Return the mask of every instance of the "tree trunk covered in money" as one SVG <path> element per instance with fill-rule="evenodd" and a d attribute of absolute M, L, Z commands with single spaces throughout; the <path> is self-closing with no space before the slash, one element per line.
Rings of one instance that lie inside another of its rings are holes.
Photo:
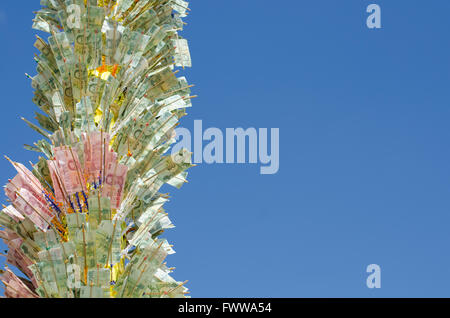
<path fill-rule="evenodd" d="M 182 19 L 189 11 L 187 1 L 177 0 L 41 0 L 43 8 L 35 14 L 33 28 L 50 33 L 48 42 L 37 36 L 35 47 L 41 52 L 36 58 L 38 75 L 30 77 L 35 93 L 34 102 L 40 110 L 36 115 L 38 126 L 25 119 L 28 125 L 45 137 L 26 148 L 43 154 L 30 170 L 26 166 L 8 159 L 17 170 L 17 174 L 4 188 L 10 203 L 0 212 L 1 237 L 8 246 L 7 262 L 21 271 L 25 277 L 16 276 L 7 266 L 1 273 L 6 297 L 61 297 L 65 298 L 142 297 L 186 297 L 187 289 L 169 275 L 172 270 L 165 265 L 165 257 L 174 252 L 168 241 L 158 236 L 173 226 L 163 207 L 169 196 L 158 192 L 165 183 L 178 188 L 186 182 L 187 169 L 191 167 L 191 154 L 186 149 L 170 155 L 170 147 L 175 141 L 175 129 L 186 108 L 191 106 L 190 86 L 184 77 L 176 77 L 175 69 L 192 66 L 187 42 L 177 34 L 184 26 Z"/>

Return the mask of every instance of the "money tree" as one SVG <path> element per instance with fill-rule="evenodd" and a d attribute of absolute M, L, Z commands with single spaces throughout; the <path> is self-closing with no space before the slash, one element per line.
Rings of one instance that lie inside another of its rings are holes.
<path fill-rule="evenodd" d="M 185 78 L 175 76 L 182 69 L 191 65 L 188 43 L 178 33 L 185 24 L 182 20 L 189 10 L 187 1 L 176 0 L 41 0 L 42 9 L 36 13 L 32 28 L 49 33 L 48 41 L 38 36 L 34 46 L 41 52 L 36 56 L 37 76 L 30 77 L 34 91 L 34 102 L 39 109 L 35 117 L 37 124 L 23 120 L 44 138 L 25 148 L 42 154 L 31 168 L 7 158 L 18 172 L 4 187 L 8 203 L 0 213 L 0 236 L 8 247 L 7 262 L 18 270 L 4 266 L 0 280 L 5 286 L 5 297 L 55 298 L 95 298 L 188 297 L 185 282 L 178 282 L 169 275 L 174 270 L 166 265 L 165 257 L 175 252 L 167 240 L 159 237 L 165 230 L 174 227 L 163 207 L 169 197 L 159 191 L 166 183 L 179 189 L 186 181 L 187 169 L 191 167 L 191 153 L 186 150 L 173 151 L 171 146 L 176 140 L 175 129 L 191 102 L 190 87 Z"/>

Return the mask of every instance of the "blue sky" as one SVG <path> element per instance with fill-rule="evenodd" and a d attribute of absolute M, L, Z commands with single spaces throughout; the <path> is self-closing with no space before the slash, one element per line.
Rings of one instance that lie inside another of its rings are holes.
<path fill-rule="evenodd" d="M 184 127 L 192 128 L 194 120 L 203 120 L 204 127 L 233 128 L 237 127 L 280 128 L 280 169 L 277 175 L 259 175 L 259 165 L 201 165 L 191 170 L 188 183 L 180 190 L 171 190 L 172 198 L 166 209 L 177 227 L 166 234 L 178 253 L 168 258 L 169 265 L 176 266 L 175 279 L 187 280 L 194 297 L 450 297 L 450 257 L 448 251 L 450 216 L 450 107 L 450 44 L 448 35 L 450 2 L 444 0 L 424 1 L 303 0 L 299 1 L 216 1 L 196 0 L 191 5 L 192 9 L 184 35 L 190 40 L 193 68 L 183 71 L 199 96 L 182 123 Z M 34 142 L 38 137 L 20 121 L 20 116 L 33 118 L 32 89 L 24 73 L 34 74 L 33 47 L 35 31 L 31 29 L 32 11 L 39 9 L 39 1 L 5 2 L 0 9 L 0 94 L 3 99 L 0 150 L 18 161 L 35 160 L 36 155 L 22 149 L 22 144 Z M 366 8 L 371 3 L 379 4 L 382 11 L 382 30 L 370 30 L 365 26 Z M 372 263 L 379 264 L 382 272 L 381 289 L 367 289 L 365 268 Z M 0 165 L 0 180 L 6 182 L 15 172 L 4 160 Z"/>

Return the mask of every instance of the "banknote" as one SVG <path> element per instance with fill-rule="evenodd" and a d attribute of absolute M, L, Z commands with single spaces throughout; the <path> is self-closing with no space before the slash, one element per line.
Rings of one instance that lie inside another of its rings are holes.
<path fill-rule="evenodd" d="M 55 158 L 61 175 L 62 181 L 64 185 L 65 191 L 69 195 L 71 195 L 82 191 L 86 191 L 86 186 L 85 181 L 83 177 L 83 171 L 78 157 L 78 153 L 73 151 L 73 149 L 66 147 L 54 147 Z"/>
<path fill-rule="evenodd" d="M 47 205 L 39 201 L 31 192 L 24 188 L 17 191 L 17 196 L 14 202 L 15 206 L 22 214 L 30 219 L 40 229 L 45 232 L 48 230 L 50 222 L 55 216 L 50 210 Z"/>
<path fill-rule="evenodd" d="M 188 43 L 186 39 L 176 39 L 172 42 L 175 49 L 175 53 L 174 57 L 175 59 L 175 64 L 176 66 L 187 67 L 191 67 L 192 63 L 189 48 Z"/>
<path fill-rule="evenodd" d="M 104 186 L 103 190 L 106 195 L 111 198 L 111 208 L 116 209 L 120 208 L 120 202 L 121 202 L 128 169 L 129 168 L 125 165 L 120 164 L 114 161 L 108 163 L 106 173 Z"/>
<path fill-rule="evenodd" d="M 89 211 L 89 223 L 93 228 L 97 228 L 100 223 L 104 220 L 111 220 L 112 216 L 111 207 L 111 199 L 102 195 L 99 191 L 95 191 L 90 194 L 88 199 Z"/>

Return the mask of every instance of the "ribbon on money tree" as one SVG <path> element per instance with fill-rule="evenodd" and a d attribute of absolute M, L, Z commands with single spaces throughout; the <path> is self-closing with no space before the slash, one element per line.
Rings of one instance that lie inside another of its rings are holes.
<path fill-rule="evenodd" d="M 180 118 L 186 115 L 185 109 L 191 106 L 190 86 L 184 77 L 176 77 L 177 68 L 191 67 L 191 61 L 187 41 L 177 34 L 185 24 L 182 20 L 189 11 L 187 1 L 176 0 L 41 0 L 42 9 L 36 13 L 33 28 L 50 33 L 48 43 L 38 36 L 35 46 L 41 53 L 35 57 L 38 75 L 30 78 L 35 91 L 34 102 L 41 112 L 35 114 L 38 126 L 25 119 L 28 125 L 45 138 L 25 148 L 44 154 L 30 169 L 8 158 L 18 173 L 4 188 L 10 204 L 0 212 L 1 237 L 8 246 L 7 263 L 21 271 L 24 277 L 17 276 L 6 265 L 0 279 L 5 286 L 5 297 L 121 298 L 154 297 L 187 297 L 187 288 L 169 275 L 173 269 L 166 266 L 165 256 L 175 253 L 171 245 L 159 235 L 173 226 L 163 207 L 169 197 L 159 192 L 164 183 L 179 188 L 186 182 L 187 169 L 191 167 L 191 154 L 186 149 L 169 155 L 170 146 L 176 141 L 174 132 Z"/>

